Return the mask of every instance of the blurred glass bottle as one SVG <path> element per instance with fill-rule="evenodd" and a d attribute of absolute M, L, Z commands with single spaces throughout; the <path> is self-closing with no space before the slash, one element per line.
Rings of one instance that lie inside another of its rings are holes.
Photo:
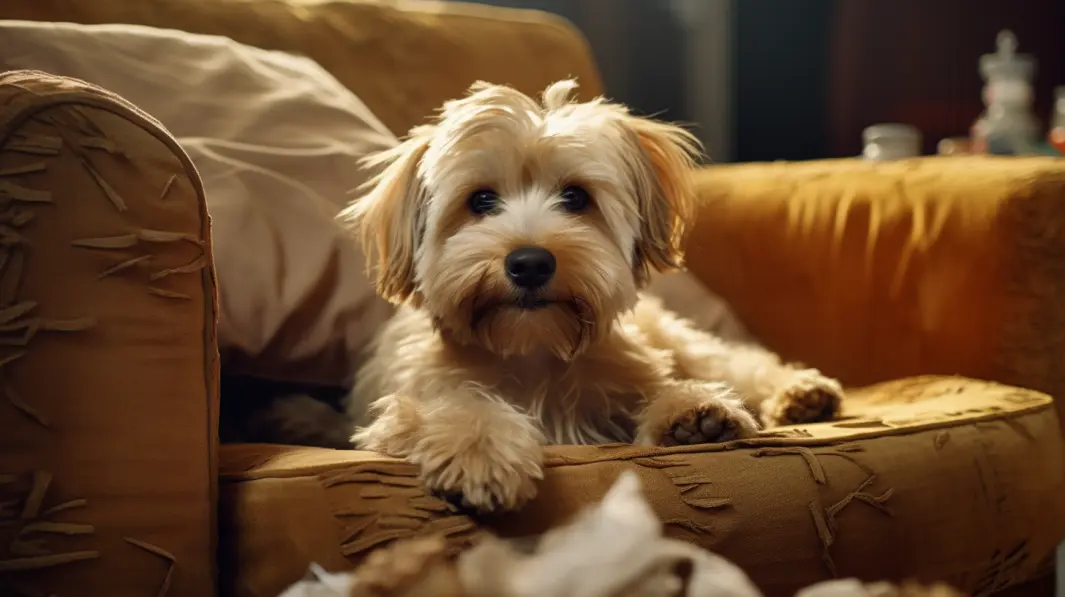
<path fill-rule="evenodd" d="M 1055 99 L 1048 139 L 1049 143 L 1060 153 L 1065 155 L 1065 86 L 1055 88 Z"/>
<path fill-rule="evenodd" d="M 973 142 L 973 150 L 979 153 L 1013 155 L 1033 153 L 1041 136 L 1038 122 L 1032 112 L 1033 90 L 1032 83 L 1036 69 L 1036 61 L 1031 55 L 1015 53 L 1019 42 L 1010 30 L 1002 30 L 996 38 L 997 51 L 993 54 L 987 54 L 980 57 L 979 68 L 985 83 L 982 96 L 987 110 L 973 124 L 970 135 Z"/>

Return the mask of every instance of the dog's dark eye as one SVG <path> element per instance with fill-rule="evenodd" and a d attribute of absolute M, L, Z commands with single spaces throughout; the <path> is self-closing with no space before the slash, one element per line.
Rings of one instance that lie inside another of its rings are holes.
<path fill-rule="evenodd" d="M 574 213 L 584 211 L 589 205 L 591 199 L 589 193 L 584 188 L 577 186 L 566 186 L 561 193 L 562 205 L 568 211 Z"/>
<path fill-rule="evenodd" d="M 493 190 L 481 189 L 470 194 L 467 200 L 468 207 L 472 213 L 479 215 L 489 215 L 497 210 L 500 198 Z"/>

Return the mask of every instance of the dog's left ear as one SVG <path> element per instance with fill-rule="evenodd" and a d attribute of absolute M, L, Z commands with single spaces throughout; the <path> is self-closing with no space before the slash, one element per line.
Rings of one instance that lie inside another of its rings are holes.
<path fill-rule="evenodd" d="M 702 148 L 698 139 L 688 131 L 674 124 L 628 115 L 623 118 L 623 125 L 630 133 L 635 147 L 634 158 L 630 162 L 641 222 L 640 237 L 636 242 L 633 267 L 639 283 L 646 283 L 652 269 L 663 272 L 681 267 L 683 263 L 683 243 L 686 230 L 694 215 L 696 204 L 693 183 L 693 173 Z"/>
<path fill-rule="evenodd" d="M 375 281 L 377 292 L 385 299 L 397 304 L 411 297 L 415 291 L 415 256 L 425 199 L 425 190 L 418 177 L 418 167 L 428 146 L 431 128 L 415 127 L 408 139 L 396 147 L 363 160 L 363 167 L 384 168 L 367 183 L 368 193 L 355 201 L 338 215 L 338 219 L 353 231 L 367 259 L 367 267 Z"/>

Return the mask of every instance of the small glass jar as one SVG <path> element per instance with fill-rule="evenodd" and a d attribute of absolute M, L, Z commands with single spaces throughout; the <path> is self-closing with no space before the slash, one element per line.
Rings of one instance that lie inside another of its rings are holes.
<path fill-rule="evenodd" d="M 956 136 L 942 139 L 937 145 L 937 153 L 941 156 L 956 156 L 969 155 L 973 153 L 973 146 L 970 138 L 963 136 Z"/>
<path fill-rule="evenodd" d="M 870 125 L 863 132 L 863 158 L 873 160 L 894 160 L 920 156 L 922 137 L 920 131 L 915 127 L 910 125 L 894 123 Z"/>

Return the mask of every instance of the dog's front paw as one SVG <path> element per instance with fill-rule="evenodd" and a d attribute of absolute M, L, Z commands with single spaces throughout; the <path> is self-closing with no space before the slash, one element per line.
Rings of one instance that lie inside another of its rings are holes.
<path fill-rule="evenodd" d="M 457 506 L 483 512 L 517 510 L 536 495 L 538 481 L 543 478 L 541 449 L 539 445 L 525 446 L 506 446 L 508 438 L 502 437 L 497 441 L 453 451 L 446 447 L 437 450 L 422 444 L 411 458 L 421 466 L 422 481 L 426 488 Z"/>
<path fill-rule="evenodd" d="M 727 402 L 711 400 L 698 407 L 680 415 L 672 424 L 661 440 L 661 444 L 667 446 L 719 443 L 752 437 L 758 434 L 758 425 L 753 416 L 744 408 Z"/>
<path fill-rule="evenodd" d="M 743 406 L 741 401 L 729 387 L 718 383 L 681 382 L 671 384 L 655 395 L 643 414 L 636 444 L 674 446 L 724 442 L 752 437 L 758 434 L 759 428 L 756 418 Z"/>
<path fill-rule="evenodd" d="M 843 391 L 839 382 L 825 376 L 815 369 L 795 370 L 779 388 L 773 397 L 763 403 L 761 409 L 762 422 L 767 426 L 791 425 L 827 421 L 837 417 L 841 409 Z"/>

